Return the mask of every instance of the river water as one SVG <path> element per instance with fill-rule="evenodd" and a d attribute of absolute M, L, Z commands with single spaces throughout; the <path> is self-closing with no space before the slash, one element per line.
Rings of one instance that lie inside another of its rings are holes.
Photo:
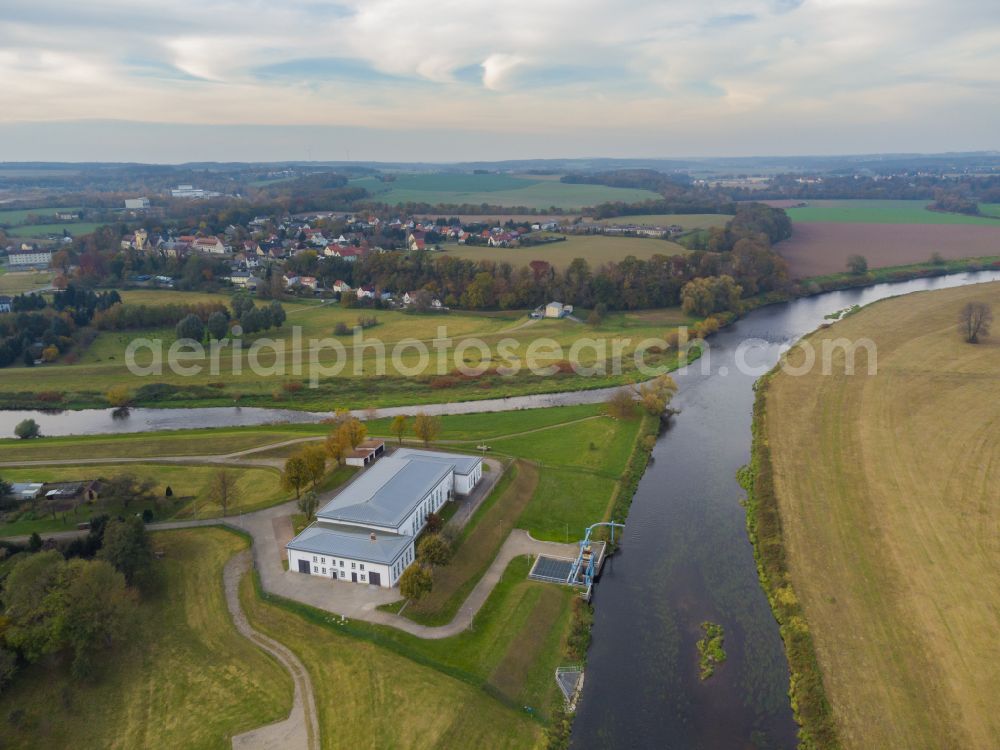
<path fill-rule="evenodd" d="M 745 496 L 734 475 L 749 460 L 754 381 L 777 362 L 783 348 L 824 323 L 824 315 L 855 305 L 912 292 L 1000 280 L 1000 274 L 982 271 L 825 294 L 759 309 L 710 339 L 710 355 L 674 376 L 681 388 L 674 405 L 682 410 L 656 444 L 652 462 L 641 481 L 629 515 L 620 553 L 609 559 L 595 593 L 595 621 L 584 686 L 573 733 L 573 748 L 788 748 L 796 745 L 796 729 L 787 695 L 789 675 L 777 627 L 759 583 L 740 498 Z M 724 625 L 727 660 L 707 682 L 699 680 L 696 642 L 701 636 L 700 623 L 708 620 Z M 750 338 L 761 340 L 752 348 L 743 348 L 745 359 L 737 356 L 737 347 Z M 737 366 L 743 360 L 754 372 Z"/>
<path fill-rule="evenodd" d="M 710 352 L 686 370 L 674 375 L 681 389 L 673 404 L 682 410 L 658 441 L 631 508 L 620 552 L 608 561 L 595 595 L 595 620 L 584 688 L 574 726 L 573 748 L 794 748 L 796 731 L 787 696 L 788 670 L 777 628 L 758 582 L 735 472 L 749 460 L 754 381 L 777 362 L 784 348 L 823 323 L 827 313 L 901 294 L 1000 280 L 994 271 L 931 278 L 829 293 L 759 309 L 710 339 Z M 120 433 L 185 428 L 317 421 L 328 415 L 290 410 L 230 407 L 185 409 L 132 409 L 124 419 L 107 410 L 53 412 L 0 411 L 0 435 L 12 435 L 15 423 L 27 417 L 37 419 L 44 435 Z M 431 414 L 501 411 L 603 401 L 610 389 L 380 410 L 378 417 L 421 410 Z M 723 624 L 728 659 L 708 682 L 699 680 L 696 646 L 705 619 Z M 741 351 L 738 347 L 751 337 L 758 345 Z"/>

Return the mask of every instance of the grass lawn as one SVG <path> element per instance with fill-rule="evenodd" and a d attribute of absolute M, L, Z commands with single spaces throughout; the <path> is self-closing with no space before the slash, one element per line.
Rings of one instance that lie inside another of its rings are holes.
<path fill-rule="evenodd" d="M 23 271 L 12 272 L 4 266 L 5 272 L 0 273 L 0 294 L 11 295 L 11 296 L 48 286 L 52 280 L 52 274 L 47 272 Z"/>
<path fill-rule="evenodd" d="M 506 412 L 463 414 L 441 417 L 441 430 L 438 440 L 476 442 L 553 426 L 598 415 L 603 408 L 601 405 L 577 405 L 538 409 L 530 409 Z M 370 434 L 388 437 L 390 433 L 391 419 L 377 419 L 367 423 Z M 408 433 L 406 437 L 413 438 L 412 433 Z"/>
<path fill-rule="evenodd" d="M 9 228 L 8 233 L 11 238 L 37 238 L 52 234 L 62 234 L 64 231 L 75 237 L 92 233 L 98 228 L 105 225 L 106 223 L 72 221 L 66 222 L 14 226 Z"/>
<path fill-rule="evenodd" d="M 268 346 L 252 366 L 249 352 L 255 336 L 244 341 L 242 357 L 225 350 L 215 373 L 206 360 L 198 373 L 183 375 L 164 365 L 161 372 L 139 377 L 128 370 L 125 353 L 129 343 L 137 338 L 160 340 L 164 355 L 175 338 L 173 330 L 100 333 L 75 364 L 56 363 L 29 368 L 19 364 L 6 368 L 0 390 L 0 408 L 31 408 L 45 405 L 36 394 L 49 391 L 62 393 L 62 408 L 105 407 L 105 392 L 113 385 L 126 385 L 140 406 L 228 406 L 234 404 L 329 411 L 336 407 L 360 408 L 411 405 L 443 400 L 470 400 L 608 386 L 621 383 L 635 373 L 633 346 L 649 337 L 664 338 L 679 325 L 693 322 L 676 308 L 610 315 L 597 327 L 568 320 L 529 320 L 525 313 L 514 311 L 491 315 L 459 313 L 429 316 L 390 311 L 375 312 L 379 324 L 365 333 L 366 343 L 356 345 L 351 336 L 340 337 L 345 348 L 342 354 L 327 346 L 317 359 L 325 368 L 342 361 L 343 367 L 335 377 L 332 370 L 320 373 L 317 389 L 309 387 L 309 340 L 329 338 L 336 323 L 356 324 L 360 312 L 333 305 L 287 303 L 288 321 L 282 329 L 266 334 L 284 349 L 278 356 Z M 575 361 L 584 366 L 609 365 L 616 339 L 629 339 L 622 344 L 622 373 L 583 377 L 570 372 L 556 376 L 536 375 L 527 368 L 527 348 L 539 338 L 551 338 L 559 348 L 538 354 L 535 365 L 544 366 L 568 359 L 574 343 L 585 337 L 599 343 L 574 351 Z M 125 292 L 126 300 L 147 302 L 228 300 L 225 296 L 145 290 Z M 495 356 L 483 364 L 493 369 L 476 378 L 456 378 L 449 375 L 459 363 L 474 367 L 482 362 L 479 348 L 457 348 L 467 335 L 481 339 Z M 510 338 L 518 343 L 511 349 L 521 370 L 514 376 L 496 374 L 496 367 L 510 362 L 499 358 L 498 342 Z M 402 340 L 422 340 L 432 355 L 423 360 L 413 346 L 400 346 L 398 368 L 391 355 Z M 432 343 L 440 334 L 450 339 L 452 348 L 442 364 Z M 674 354 L 651 354 L 647 363 L 674 367 Z M 148 366 L 154 355 L 143 347 L 135 356 L 136 365 Z M 295 355 L 305 360 L 301 373 L 294 373 Z M 380 369 L 380 345 L 372 339 L 382 342 L 386 356 Z M 293 337 L 293 326 L 299 326 L 300 344 Z M 661 241 L 623 239 L 625 243 Z M 143 386 L 158 386 L 146 395 Z"/>
<path fill-rule="evenodd" d="M 70 207 L 64 207 L 46 206 L 48 207 L 25 209 L 6 209 L 0 210 L 0 225 L 9 226 L 16 225 L 27 221 L 29 216 L 36 216 L 42 218 L 53 218 L 56 212 L 78 212 L 82 211 L 82 207 L 78 206 Z"/>
<path fill-rule="evenodd" d="M 575 258 L 584 258 L 593 269 L 610 262 L 618 262 L 630 255 L 646 261 L 656 255 L 672 256 L 685 254 L 690 251 L 681 245 L 667 240 L 649 238 L 595 235 L 568 235 L 565 241 L 511 248 L 450 244 L 442 245 L 444 253 L 461 258 L 473 260 L 488 260 L 496 262 L 508 262 L 514 265 L 526 265 L 534 260 L 543 260 L 560 269 L 565 269 Z"/>
<path fill-rule="evenodd" d="M 518 527 L 527 529 L 535 539 L 560 542 L 573 542 L 581 539 L 587 526 L 606 519 L 609 512 L 610 499 L 615 491 L 616 479 L 581 472 L 573 469 L 555 469 L 547 468 L 540 472 L 540 480 L 532 499 L 518 520 Z"/>
<path fill-rule="evenodd" d="M 113 476 L 130 472 L 140 479 L 151 478 L 158 483 L 155 492 L 160 499 L 159 507 L 152 507 L 157 520 L 219 517 L 223 510 L 209 496 L 210 483 L 220 467 L 131 463 L 116 465 L 88 465 L 3 469 L 3 479 L 12 482 L 35 481 L 68 481 Z M 227 467 L 230 472 L 238 475 L 237 488 L 241 498 L 241 503 L 231 503 L 228 511 L 230 515 L 270 506 L 287 499 L 287 494 L 280 486 L 280 475 L 276 469 Z M 100 513 L 141 512 L 146 506 L 134 505 L 128 509 L 103 507 L 98 500 L 95 504 L 84 504 L 65 514 L 57 514 L 56 518 L 38 513 L 39 518 L 26 518 L 0 525 L 0 536 L 27 534 L 36 531 L 55 531 L 75 528 L 76 524 Z M 173 496 L 167 499 L 164 494 L 167 485 L 173 490 Z"/>
<path fill-rule="evenodd" d="M 991 216 L 1000 218 L 1000 203 L 985 203 L 979 205 L 980 211 L 983 215 Z"/>
<path fill-rule="evenodd" d="M 499 174 L 436 173 L 432 174 L 398 174 L 393 182 L 382 182 L 373 177 L 360 178 L 351 181 L 351 186 L 364 187 L 373 195 L 371 199 L 391 205 L 410 202 L 455 205 L 488 205 L 514 208 L 547 209 L 554 207 L 563 210 L 573 210 L 613 201 L 632 203 L 660 198 L 659 194 L 647 190 L 580 184 L 566 184 L 557 180 Z"/>
<path fill-rule="evenodd" d="M 848 200 L 809 200 L 807 206 L 786 209 L 788 216 L 795 222 L 887 223 L 892 224 L 963 224 L 997 226 L 998 222 L 994 219 L 926 210 L 929 201 L 921 200 L 876 200 L 850 199 Z"/>
<path fill-rule="evenodd" d="M 956 329 L 957 312 L 969 301 L 984 301 L 1000 308 L 1000 283 L 907 295 L 874 304 L 809 337 L 819 351 L 826 340 L 870 338 L 877 345 L 878 375 L 869 376 L 862 360 L 853 376 L 843 375 L 843 353 L 834 359 L 832 374 L 774 375 L 766 389 L 764 434 L 770 448 L 781 533 L 761 542 L 783 547 L 792 587 L 778 589 L 783 600 L 798 598 L 813 640 L 829 703 L 843 747 L 1000 747 L 1000 651 L 993 635 L 1000 627 L 1000 572 L 997 541 L 1000 507 L 996 501 L 1000 474 L 998 453 L 1000 338 L 993 336 L 977 346 L 964 343 Z M 793 365 L 801 361 L 801 351 L 792 351 Z"/>
<path fill-rule="evenodd" d="M 140 604 L 140 616 L 130 641 L 99 662 L 104 666 L 95 682 L 71 682 L 67 667 L 56 663 L 30 666 L 17 675 L 11 687 L 0 696 L 0 714 L 4 718 L 3 746 L 13 748 L 67 747 L 136 748 L 229 748 L 231 735 L 286 717 L 291 707 L 292 683 L 287 671 L 235 631 L 225 604 L 221 581 L 223 564 L 247 543 L 239 536 L 217 529 L 196 529 L 155 534 L 153 543 L 166 554 L 161 562 L 163 590 Z M 27 716 L 23 727 L 16 727 L 6 720 L 13 710 L 23 710 Z"/>
<path fill-rule="evenodd" d="M 646 214 L 615 217 L 601 220 L 600 224 L 611 225 L 644 225 L 661 226 L 678 225 L 687 231 L 717 227 L 723 227 L 733 216 L 725 214 Z"/>
<path fill-rule="evenodd" d="M 574 591 L 527 580 L 531 558 L 515 558 L 468 630 L 447 639 L 420 639 L 399 630 L 354 620 L 343 625 L 326 613 L 297 603 L 257 598 L 249 578 L 244 583 L 243 600 L 253 625 L 289 646 L 305 663 L 317 687 L 321 728 L 326 738 L 339 738 L 330 747 L 536 747 L 539 743 L 542 728 L 521 708 L 528 705 L 543 721 L 562 700 L 552 674 L 561 661 Z M 380 708 L 388 701 L 400 703 L 393 711 Z M 389 721 L 377 721 L 380 715 L 393 715 Z M 397 717 L 407 716 L 402 726 Z"/>

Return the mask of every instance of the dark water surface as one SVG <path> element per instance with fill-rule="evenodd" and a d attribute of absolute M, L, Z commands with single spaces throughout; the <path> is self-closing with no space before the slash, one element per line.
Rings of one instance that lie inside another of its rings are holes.
<path fill-rule="evenodd" d="M 788 748 L 796 745 L 796 729 L 787 695 L 789 674 L 777 626 L 758 582 L 755 563 L 745 528 L 745 511 L 738 501 L 745 495 L 734 478 L 738 469 L 749 461 L 754 381 L 776 363 L 785 347 L 823 323 L 825 314 L 899 294 L 997 280 L 999 274 L 983 271 L 826 294 L 757 310 L 711 340 L 711 354 L 675 376 L 680 388 L 674 405 L 682 410 L 659 440 L 631 508 L 620 553 L 609 559 L 595 593 L 595 620 L 584 688 L 574 726 L 573 748 Z M 701 637 L 700 624 L 707 619 L 724 625 L 727 660 L 705 683 L 699 679 L 696 641 Z M 754 371 L 738 367 L 737 347 L 749 338 L 762 340 L 742 358 Z"/>

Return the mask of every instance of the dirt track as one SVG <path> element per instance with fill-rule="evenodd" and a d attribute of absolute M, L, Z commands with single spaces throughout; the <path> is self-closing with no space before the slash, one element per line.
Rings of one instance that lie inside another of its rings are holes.
<path fill-rule="evenodd" d="M 864 255 L 872 268 L 928 261 L 936 251 L 946 258 L 954 259 L 996 255 L 1000 255 L 1000 221 L 996 227 L 971 225 L 931 225 L 817 222 L 813 223 L 795 223 L 792 238 L 776 245 L 776 249 L 788 262 L 793 277 L 800 278 L 845 271 L 847 258 L 856 254 Z"/>

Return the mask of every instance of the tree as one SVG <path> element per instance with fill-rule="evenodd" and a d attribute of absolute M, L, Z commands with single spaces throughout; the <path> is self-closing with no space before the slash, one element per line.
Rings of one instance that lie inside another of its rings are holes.
<path fill-rule="evenodd" d="M 66 562 L 58 551 L 50 550 L 22 557 L 14 566 L 5 580 L 3 589 L 4 615 L 9 623 L 4 637 L 7 643 L 16 649 L 31 663 L 58 649 L 58 595 Z"/>
<path fill-rule="evenodd" d="M 57 637 L 62 644 L 71 648 L 74 654 L 72 669 L 75 677 L 85 677 L 92 671 L 95 651 L 106 649 L 125 636 L 137 611 L 135 593 L 127 587 L 125 576 L 104 560 L 89 561 L 75 558 L 67 566 L 65 575 L 67 580 L 61 599 L 62 609 Z"/>
<path fill-rule="evenodd" d="M 175 330 L 178 339 L 192 339 L 196 341 L 201 341 L 204 336 L 204 326 L 200 318 L 196 315 L 192 314 L 188 314 L 177 323 Z"/>
<path fill-rule="evenodd" d="M 316 512 L 318 504 L 318 500 L 315 492 L 307 492 L 298 499 L 297 505 L 299 509 L 306 517 L 307 521 L 312 521 Z"/>
<path fill-rule="evenodd" d="M 130 389 L 124 385 L 119 385 L 109 388 L 105 395 L 109 405 L 115 408 L 119 408 L 128 406 L 133 398 Z"/>
<path fill-rule="evenodd" d="M 659 416 L 665 413 L 669 404 L 677 390 L 677 383 L 669 375 L 662 375 L 640 385 L 637 390 L 639 401 L 645 411 L 652 416 Z"/>
<path fill-rule="evenodd" d="M 425 530 L 430 533 L 435 533 L 440 531 L 444 525 L 441 516 L 434 512 L 430 512 L 425 519 Z"/>
<path fill-rule="evenodd" d="M 287 490 L 294 490 L 296 499 L 300 496 L 302 487 L 310 481 L 310 476 L 309 469 L 304 458 L 298 452 L 287 459 L 281 478 L 282 486 Z"/>
<path fill-rule="evenodd" d="M 391 432 L 397 437 L 397 441 L 401 446 L 403 437 L 406 433 L 409 427 L 409 420 L 407 416 L 401 414 L 394 417 L 391 423 L 390 428 Z"/>
<path fill-rule="evenodd" d="M 440 534 L 434 533 L 424 535 L 419 544 L 417 555 L 418 559 L 425 563 L 438 566 L 445 565 L 450 561 L 452 554 L 452 547 Z"/>
<path fill-rule="evenodd" d="M 328 435 L 324 443 L 324 449 L 327 455 L 339 465 L 342 463 L 349 449 L 349 447 L 337 429 Z"/>
<path fill-rule="evenodd" d="M 31 418 L 20 421 L 16 426 L 14 432 L 16 437 L 20 439 L 30 439 L 39 437 L 41 434 L 39 425 Z"/>
<path fill-rule="evenodd" d="M 15 673 L 17 668 L 17 658 L 16 653 L 10 650 L 0 647 L 0 695 L 2 695 L 5 687 L 10 681 Z"/>
<path fill-rule="evenodd" d="M 738 311 L 740 307 L 740 300 L 743 290 L 730 275 L 709 276 L 692 279 L 681 288 L 681 298 L 682 310 L 691 315 L 706 316 L 716 312 Z"/>
<path fill-rule="evenodd" d="M 416 436 L 423 441 L 424 445 L 427 446 L 437 437 L 441 429 L 441 422 L 439 417 L 430 416 L 419 411 L 414 420 L 413 430 Z"/>
<path fill-rule="evenodd" d="M 349 417 L 339 427 L 338 432 L 346 443 L 353 450 L 364 440 L 367 434 L 367 427 L 358 419 L 354 417 Z"/>
<path fill-rule="evenodd" d="M 612 392 L 606 403 L 609 415 L 616 419 L 632 419 L 636 414 L 636 404 L 632 393 L 627 388 L 619 388 Z"/>
<path fill-rule="evenodd" d="M 306 467 L 307 472 L 314 489 L 324 476 L 326 468 L 326 452 L 323 446 L 314 445 L 303 448 L 300 452 Z"/>
<path fill-rule="evenodd" d="M 430 569 L 418 562 L 414 562 L 400 575 L 399 586 L 401 595 L 409 599 L 418 600 L 430 592 L 433 587 L 433 577 Z"/>
<path fill-rule="evenodd" d="M 862 275 L 868 272 L 868 261 L 864 256 L 857 254 L 850 256 L 847 261 L 848 270 L 855 275 Z"/>
<path fill-rule="evenodd" d="M 255 307 L 254 301 L 246 290 L 241 290 L 231 297 L 231 308 L 233 313 L 233 317 L 237 319 L 242 319 L 244 314 Z"/>
<path fill-rule="evenodd" d="M 978 343 L 980 337 L 988 336 L 993 318 L 991 307 L 987 303 L 975 301 L 966 304 L 959 313 L 959 328 L 966 342 L 974 344 Z"/>
<path fill-rule="evenodd" d="M 224 313 L 220 311 L 216 311 L 209 316 L 206 324 L 208 332 L 212 339 L 221 340 L 225 338 L 229 330 L 229 323 L 228 319 Z"/>
<path fill-rule="evenodd" d="M 122 508 L 128 509 L 133 503 L 144 504 L 154 503 L 157 499 L 155 491 L 156 482 L 148 477 L 142 480 L 130 473 L 123 473 L 104 480 L 101 492 L 101 501 L 104 506 L 110 508 L 120 504 Z"/>
<path fill-rule="evenodd" d="M 274 327 L 279 328 L 282 326 L 286 319 L 287 315 L 281 303 L 276 300 L 271 302 L 269 307 L 271 314 Z"/>
<path fill-rule="evenodd" d="M 115 519 L 108 522 L 104 530 L 102 547 L 98 553 L 98 558 L 107 562 L 122 574 L 128 584 L 142 588 L 148 586 L 152 581 L 154 557 L 150 539 L 141 518 L 134 516 L 125 520 Z"/>
<path fill-rule="evenodd" d="M 238 484 L 238 475 L 228 470 L 223 468 L 217 470 L 213 476 L 209 488 L 209 497 L 221 507 L 223 517 L 227 516 L 229 505 L 240 503 L 241 493 Z"/>

